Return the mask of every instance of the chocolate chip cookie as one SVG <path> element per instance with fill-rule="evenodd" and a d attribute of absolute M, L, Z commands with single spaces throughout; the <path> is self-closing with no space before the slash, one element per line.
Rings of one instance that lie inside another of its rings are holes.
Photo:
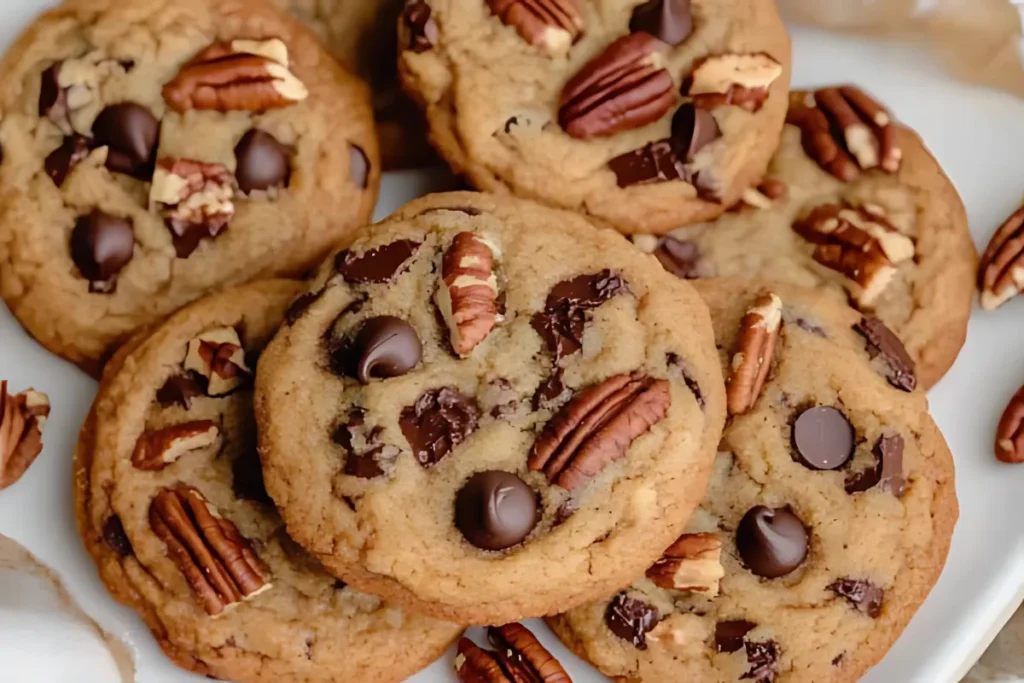
<path fill-rule="evenodd" d="M 978 257 L 970 235 L 964 208 L 954 187 L 916 134 L 895 122 L 883 106 L 857 87 L 841 86 L 794 94 L 781 145 L 761 186 L 746 193 L 744 203 L 712 223 L 680 229 L 662 239 L 638 238 L 637 245 L 656 254 L 666 267 L 681 277 L 746 276 L 753 274 L 774 280 L 825 289 L 870 315 L 877 316 L 901 338 L 917 364 L 919 378 L 926 389 L 936 383 L 952 365 L 965 340 Z"/>
<path fill-rule="evenodd" d="M 345 581 L 428 614 L 461 622 L 500 624 L 557 611 L 607 594 L 644 569 L 679 532 L 703 493 L 724 416 L 724 393 L 706 308 L 691 287 L 669 275 L 611 230 L 596 230 L 578 215 L 522 201 L 475 193 L 449 193 L 414 201 L 358 237 L 324 266 L 260 361 L 256 403 L 266 484 L 296 540 Z"/>
<path fill-rule="evenodd" d="M 183 0 L 171 3 L 148 0 L 133 2 L 131 12 L 114 0 L 73 0 L 37 20 L 17 42 L 0 66 L 0 143 L 3 147 L 0 186 L 0 293 L 24 326 L 49 349 L 93 371 L 115 343 L 213 289 L 271 275 L 303 272 L 370 215 L 378 187 L 379 163 L 368 94 L 363 84 L 334 64 L 305 30 L 260 0 Z"/>
<path fill-rule="evenodd" d="M 522 196 L 587 214 L 627 233 L 664 233 L 683 225 L 717 217 L 762 175 L 775 148 L 785 115 L 790 55 L 789 41 L 772 0 L 418 0 L 407 3 L 401 22 L 399 67 L 404 87 L 424 108 L 433 142 L 441 155 L 479 189 Z"/>
<path fill-rule="evenodd" d="M 634 584 L 606 599 L 548 620 L 564 642 L 616 681 L 803 682 L 854 682 L 886 653 L 941 573 L 957 514 L 951 454 L 928 412 L 923 391 L 912 390 L 914 369 L 897 338 L 879 321 L 833 301 L 821 292 L 785 285 L 725 279 L 697 285 L 710 306 L 727 381 L 730 414 L 707 495 L 687 529 Z"/>
<path fill-rule="evenodd" d="M 98 396 L 81 435 L 76 460 L 76 511 L 82 536 L 111 594 L 140 613 L 166 653 L 180 666 L 213 677 L 241 681 L 401 681 L 440 655 L 459 634 L 460 627 L 416 615 L 347 586 L 330 575 L 289 537 L 263 486 L 252 409 L 252 375 L 260 350 L 279 325 L 288 306 L 300 289 L 297 282 L 278 280 L 247 285 L 197 302 L 176 314 L 146 337 L 136 337 L 109 363 Z"/>

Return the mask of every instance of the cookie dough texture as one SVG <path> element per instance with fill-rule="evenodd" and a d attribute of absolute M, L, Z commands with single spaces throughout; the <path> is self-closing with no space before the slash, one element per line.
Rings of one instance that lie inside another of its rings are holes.
<path fill-rule="evenodd" d="M 0 181 L 0 292 L 22 324 L 50 350 L 93 371 L 109 349 L 134 331 L 218 287 L 270 276 L 302 273 L 369 216 L 376 199 L 380 166 L 366 86 L 337 66 L 306 31 L 261 0 L 140 0 L 129 5 L 111 0 L 74 0 L 40 17 L 13 46 L 0 67 L 0 143 L 3 147 Z M 62 144 L 63 132 L 39 111 L 42 74 L 57 63 L 87 57 L 102 64 L 106 74 L 93 89 L 76 127 L 89 134 L 93 118 L 107 105 L 133 101 L 149 109 L 161 123 L 156 155 L 222 164 L 232 173 L 236 170 L 235 147 L 248 131 L 260 128 L 290 148 L 290 179 L 284 188 L 234 193 L 234 216 L 216 239 L 205 238 L 188 258 L 177 258 L 171 232 L 150 202 L 150 182 L 105 169 L 106 147 L 95 149 L 58 186 L 44 170 L 44 160 Z M 192 57 L 215 42 L 239 39 L 262 40 L 280 38 L 288 47 L 289 69 L 308 91 L 308 97 L 295 104 L 262 112 L 193 110 L 180 114 L 170 110 L 160 91 Z M 97 210 L 132 221 L 135 253 L 117 276 L 115 292 L 94 294 L 72 261 L 69 243 L 77 219 Z M 351 165 L 361 163 L 352 146 L 360 148 L 369 166 L 364 171 Z"/>
<path fill-rule="evenodd" d="M 786 184 L 786 197 L 773 201 L 769 209 L 746 207 L 708 223 L 674 231 L 672 236 L 698 246 L 701 271 L 723 277 L 751 275 L 828 291 L 838 300 L 847 300 L 850 281 L 842 274 L 819 263 L 812 255 L 815 246 L 795 231 L 792 225 L 817 206 L 844 202 L 856 206 L 874 205 L 881 208 L 891 225 L 914 242 L 914 257 L 898 265 L 896 275 L 869 309 L 899 336 L 917 364 L 918 380 L 928 389 L 950 369 L 966 338 L 978 256 L 969 232 L 965 210 L 956 190 L 918 136 L 903 126 L 896 129 L 903 156 L 901 168 L 895 175 L 876 170 L 862 173 L 857 180 L 844 184 L 822 169 L 802 151 L 799 129 L 786 124 L 779 151 L 772 160 L 767 177 Z"/>
<path fill-rule="evenodd" d="M 263 429 L 260 445 L 267 486 L 294 537 L 333 572 L 351 584 L 431 615 L 469 623 L 503 623 L 553 612 L 608 594 L 643 569 L 677 533 L 702 495 L 723 420 L 724 392 L 705 308 L 691 287 L 668 275 L 612 231 L 596 230 L 580 216 L 518 200 L 474 193 L 448 193 L 416 200 L 360 235 L 336 263 L 362 258 L 383 246 L 407 240 L 419 245 L 388 283 L 347 283 L 331 261 L 321 270 L 296 322 L 283 328 L 261 358 L 256 410 Z M 623 445 L 622 458 L 602 464 L 584 484 L 567 490 L 527 466 L 531 448 L 546 424 L 565 406 L 565 396 L 548 405 L 533 402 L 540 387 L 556 373 L 551 352 L 532 323 L 557 283 L 597 273 L 615 284 L 617 294 L 579 313 L 580 345 L 561 359 L 561 380 L 571 393 L 625 372 L 660 380 L 669 398 L 663 418 Z M 496 256 L 495 276 L 504 312 L 486 338 L 461 360 L 452 353 L 447 325 L 437 316 L 434 302 L 444 259 L 457 234 L 469 232 L 487 242 Z M 498 470 L 519 478 L 538 498 L 539 521 L 523 543 L 495 552 L 473 546 L 456 525 L 456 495 L 476 473 Z M 422 359 L 407 373 L 363 385 L 330 369 L 328 345 L 356 336 L 365 318 L 392 315 L 411 323 L 422 343 Z M 401 421 L 423 396 L 446 386 L 478 409 L 475 426 L 433 465 L 417 461 Z M 383 472 L 370 478 L 353 477 L 354 456 L 331 437 L 357 406 L 362 412 L 361 428 L 390 459 L 378 462 Z"/>
<path fill-rule="evenodd" d="M 239 497 L 239 492 L 258 495 L 250 481 L 259 481 L 250 385 L 223 397 L 195 396 L 189 408 L 162 405 L 156 397 L 168 378 L 180 374 L 188 343 L 199 334 L 228 326 L 240 331 L 246 354 L 253 359 L 273 333 L 301 285 L 279 279 L 247 285 L 207 298 L 180 311 L 147 336 L 136 337 L 109 362 L 99 393 L 81 434 L 75 461 L 75 505 L 80 532 L 110 593 L 140 614 L 169 657 L 180 666 L 212 677 L 241 681 L 401 681 L 440 655 L 461 630 L 457 626 L 422 617 L 337 582 L 290 538 L 272 504 Z M 250 544 L 269 575 L 269 587 L 213 616 L 208 615 L 163 541 L 152 530 L 149 512 L 152 501 L 160 490 L 180 484 L 196 487 L 222 518 L 230 521 Z M 221 427 L 221 446 L 192 450 L 159 471 L 137 469 L 131 458 L 137 440 L 147 431 L 196 420 L 212 420 Z"/>
<path fill-rule="evenodd" d="M 697 285 L 712 310 L 723 366 L 728 368 L 737 343 L 741 318 L 761 290 L 770 288 L 783 302 L 782 332 L 775 349 L 773 370 L 753 410 L 728 421 L 706 498 L 689 523 L 688 533 L 711 532 L 721 539 L 724 574 L 717 597 L 660 588 L 643 577 L 623 592 L 658 611 L 659 621 L 646 635 L 645 651 L 615 635 L 605 622 L 606 599 L 548 620 L 562 641 L 617 682 L 687 680 L 729 683 L 745 679 L 784 683 L 858 680 L 866 670 L 880 660 L 904 628 L 941 573 L 958 512 L 951 454 L 929 415 L 922 390 L 906 393 L 890 385 L 866 352 L 863 338 L 851 328 L 862 316 L 815 291 L 748 281 L 724 280 Z M 734 536 L 740 521 L 754 505 L 791 509 L 809 531 L 809 554 L 794 571 L 774 580 L 758 577 L 742 564 Z M 828 471 L 811 469 L 800 463 L 791 441 L 792 422 L 804 409 L 819 406 L 837 407 L 855 428 L 855 453 L 844 468 Z M 906 483 L 901 498 L 879 485 L 851 494 L 844 489 L 846 478 L 870 460 L 870 451 L 882 435 L 897 435 L 904 439 L 902 470 Z M 726 651 L 716 651 L 716 626 L 729 621 L 747 621 L 749 629 Z M 881 603 L 857 602 L 841 597 L 830 587 L 840 578 L 861 581 L 864 594 Z"/>
<path fill-rule="evenodd" d="M 722 202 L 700 199 L 694 186 L 682 180 L 619 187 L 608 162 L 613 158 L 669 136 L 673 107 L 668 114 L 647 125 L 608 136 L 581 140 L 569 136 L 558 124 L 559 98 L 566 83 L 615 40 L 629 33 L 630 17 L 641 0 L 578 0 L 584 31 L 565 56 L 547 56 L 493 14 L 484 0 L 427 0 L 438 33 L 434 48 L 421 51 L 404 46 L 398 62 L 404 87 L 425 109 L 432 141 L 443 158 L 478 189 L 521 196 L 591 215 L 626 233 L 663 233 L 683 225 L 715 218 L 748 187 L 760 179 L 777 144 L 787 105 L 790 52 L 789 38 L 771 0 L 694 1 L 690 2 L 694 31 L 684 42 L 667 50 L 665 62 L 677 92 L 697 61 L 710 55 L 766 53 L 783 66 L 782 74 L 771 84 L 770 95 L 756 114 L 732 105 L 715 107 L 712 113 L 723 135 L 698 153 L 700 165 L 711 170 L 722 189 Z"/>

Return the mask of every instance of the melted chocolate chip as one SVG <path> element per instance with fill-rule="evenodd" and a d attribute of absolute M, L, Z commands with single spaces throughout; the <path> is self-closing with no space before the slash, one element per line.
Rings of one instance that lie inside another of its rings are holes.
<path fill-rule="evenodd" d="M 112 515 L 103 522 L 102 533 L 105 543 L 121 558 L 133 555 L 134 552 L 123 526 L 121 519 L 116 515 Z"/>
<path fill-rule="evenodd" d="M 72 260 L 82 275 L 90 284 L 90 292 L 107 293 L 114 291 L 116 284 L 116 277 L 133 256 L 134 246 L 133 226 L 130 220 L 113 216 L 95 209 L 91 214 L 79 218 L 71 235 L 70 246 Z"/>
<path fill-rule="evenodd" d="M 469 542 L 476 547 L 487 550 L 502 550 L 519 544 L 528 536 L 539 520 L 538 501 L 537 494 L 515 474 L 501 471 L 485 471 L 474 474 L 457 493 L 455 503 L 455 525 Z"/>
<path fill-rule="evenodd" d="M 59 71 L 62 63 L 56 63 L 45 70 L 41 76 L 41 83 L 38 107 L 38 113 L 40 117 L 45 117 L 55 121 L 65 120 L 68 114 L 66 96 L 66 90 L 59 85 Z"/>
<path fill-rule="evenodd" d="M 630 293 L 629 287 L 621 277 L 608 269 L 598 273 L 583 275 L 559 283 L 554 286 L 546 299 L 545 310 L 534 315 L 531 321 L 532 326 L 544 340 L 548 350 L 554 355 L 556 367 L 561 359 L 581 349 L 586 317 L 585 311 L 599 306 L 613 297 Z"/>
<path fill-rule="evenodd" d="M 701 410 L 705 410 L 705 400 L 698 382 L 690 373 L 686 364 L 682 357 L 673 352 L 666 353 L 666 363 L 671 372 L 678 373 L 686 385 L 694 395 L 696 401 Z"/>
<path fill-rule="evenodd" d="M 204 395 L 204 390 L 192 373 L 170 376 L 161 388 L 156 391 L 156 399 L 162 407 L 180 406 L 186 410 L 190 409 L 194 397 Z"/>
<path fill-rule="evenodd" d="M 64 138 L 62 145 L 49 155 L 44 162 L 44 169 L 57 187 L 61 187 L 72 170 L 88 156 L 91 150 L 89 138 L 75 134 Z"/>
<path fill-rule="evenodd" d="M 402 269 L 405 264 L 416 252 L 420 244 L 410 240 L 400 240 L 369 250 L 358 256 L 348 251 L 340 252 L 335 259 L 335 268 L 346 281 L 354 283 L 383 283 L 392 280 Z"/>
<path fill-rule="evenodd" d="M 141 180 L 148 180 L 152 178 L 156 160 L 156 154 L 160 128 L 160 122 L 147 107 L 131 102 L 125 102 L 106 107 L 99 115 L 93 125 L 93 143 L 95 147 L 107 146 L 108 150 L 106 166 L 111 171 L 128 175 Z"/>
<path fill-rule="evenodd" d="M 843 466 L 853 454 L 854 444 L 854 429 L 842 412 L 833 407 L 825 406 L 807 409 L 798 416 L 792 427 L 792 442 L 800 463 L 811 469 L 820 470 L 831 470 Z"/>
<path fill-rule="evenodd" d="M 646 634 L 652 630 L 660 620 L 659 612 L 654 606 L 635 598 L 630 597 L 623 591 L 615 596 L 608 605 L 604 617 L 605 622 L 609 629 L 618 637 L 629 642 L 639 650 L 647 650 Z"/>
<path fill-rule="evenodd" d="M 349 146 L 350 172 L 350 178 L 353 183 L 362 190 L 368 187 L 371 165 L 369 160 L 363 149 L 350 141 Z"/>
<path fill-rule="evenodd" d="M 848 476 L 845 483 L 845 490 L 850 494 L 866 491 L 877 485 L 886 491 L 898 497 L 902 496 L 905 490 L 906 481 L 902 469 L 904 442 L 903 438 L 898 434 L 881 436 L 873 450 L 875 465 Z"/>
<path fill-rule="evenodd" d="M 744 645 L 744 639 L 747 633 L 756 627 L 755 623 L 743 620 L 731 620 L 729 621 L 721 621 L 716 624 L 715 637 L 715 643 L 716 651 L 720 653 L 732 653 L 741 649 Z"/>
<path fill-rule="evenodd" d="M 834 667 L 838 667 L 842 664 L 845 654 L 846 653 L 841 653 L 831 660 L 831 665 Z"/>
<path fill-rule="evenodd" d="M 285 320 L 287 325 L 293 325 L 308 309 L 313 304 L 324 294 L 326 288 L 313 292 L 307 292 L 302 294 L 291 303 L 285 314 Z"/>
<path fill-rule="evenodd" d="M 570 398 L 571 392 L 564 385 L 560 369 L 557 369 L 545 380 L 539 385 L 533 397 L 533 405 L 535 410 L 555 410 L 562 404 Z"/>
<path fill-rule="evenodd" d="M 350 352 L 355 362 L 355 373 L 361 384 L 369 384 L 372 378 L 389 378 L 401 376 L 412 370 L 420 361 L 422 354 L 422 345 L 414 328 L 405 320 L 392 316 L 377 316 L 364 321 L 350 348 Z"/>
<path fill-rule="evenodd" d="M 274 503 L 266 490 L 261 462 L 254 443 L 250 448 L 246 449 L 232 462 L 233 488 L 235 495 L 239 498 L 269 505 Z"/>
<path fill-rule="evenodd" d="M 736 545 L 743 563 L 753 573 L 766 578 L 778 578 L 795 570 L 805 560 L 808 549 L 808 532 L 799 518 L 788 508 L 773 509 L 763 506 L 756 506 L 748 511 L 741 521 L 736 532 Z"/>
<path fill-rule="evenodd" d="M 915 363 L 909 355 L 900 339 L 883 323 L 879 319 L 871 317 L 865 317 L 853 328 L 865 338 L 867 349 L 872 358 L 880 357 L 885 369 L 885 375 L 888 381 L 893 387 L 909 392 L 913 391 L 916 386 Z"/>
<path fill-rule="evenodd" d="M 431 49 L 436 43 L 439 34 L 437 24 L 431 16 L 431 7 L 421 0 L 414 0 L 407 3 L 402 14 L 402 19 L 408 32 L 408 48 L 417 53 L 421 53 Z"/>
<path fill-rule="evenodd" d="M 649 0 L 634 9 L 629 26 L 631 32 L 637 32 L 644 31 L 658 38 L 669 45 L 674 46 L 678 45 L 684 41 L 690 36 L 693 30 L 693 20 L 691 12 L 690 0 Z"/>
<path fill-rule="evenodd" d="M 419 463 L 426 468 L 436 464 L 471 434 L 478 427 L 479 409 L 474 399 L 463 395 L 451 387 L 443 387 L 425 392 L 413 405 L 403 409 L 400 416 L 400 427 Z"/>
<path fill-rule="evenodd" d="M 290 181 L 292 148 L 282 143 L 269 133 L 259 129 L 252 129 L 245 133 L 236 146 L 234 152 L 236 159 L 236 177 L 239 188 L 243 193 L 248 193 L 282 187 L 287 187 Z"/>
<path fill-rule="evenodd" d="M 691 103 L 685 103 L 674 113 L 671 125 L 671 142 L 674 153 L 679 160 L 690 161 L 698 151 L 721 136 L 721 131 L 716 120 L 710 111 L 697 107 Z"/>
<path fill-rule="evenodd" d="M 346 475 L 364 479 L 371 479 L 386 474 L 383 464 L 390 464 L 398 456 L 398 448 L 381 443 L 380 437 L 384 430 L 379 426 L 367 431 L 365 425 L 365 411 L 359 408 L 355 408 L 350 411 L 347 422 L 338 426 L 333 435 L 333 440 L 347 450 L 344 469 Z"/>
<path fill-rule="evenodd" d="M 653 254 L 667 271 L 682 279 L 697 279 L 706 276 L 705 270 L 701 261 L 699 248 L 697 244 L 688 240 L 681 240 L 667 234 L 661 239 Z"/>
<path fill-rule="evenodd" d="M 748 662 L 752 668 L 741 676 L 741 679 L 749 679 L 756 683 L 774 683 L 778 673 L 778 664 L 781 653 L 780 646 L 773 640 L 758 642 L 746 642 L 744 645 Z"/>
<path fill-rule="evenodd" d="M 844 598 L 856 609 L 872 618 L 878 618 L 881 614 L 881 609 L 884 598 L 884 590 L 869 581 L 841 578 L 827 587 L 837 595 Z"/>

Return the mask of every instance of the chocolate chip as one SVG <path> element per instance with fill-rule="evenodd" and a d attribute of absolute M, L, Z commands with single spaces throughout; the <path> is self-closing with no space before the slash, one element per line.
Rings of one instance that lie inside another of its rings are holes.
<path fill-rule="evenodd" d="M 352 344 L 350 352 L 355 360 L 355 373 L 361 384 L 369 384 L 372 378 L 389 378 L 401 376 L 412 370 L 420 361 L 422 354 L 422 345 L 414 328 L 405 320 L 392 316 L 377 316 L 364 321 Z"/>
<path fill-rule="evenodd" d="M 613 297 L 630 293 L 629 287 L 621 277 L 608 269 L 598 273 L 582 275 L 556 284 L 548 294 L 544 311 L 534 315 L 531 321 L 532 326 L 544 340 L 549 351 L 554 355 L 556 364 L 563 358 L 582 348 L 582 340 L 585 324 L 585 310 L 599 306 Z"/>
<path fill-rule="evenodd" d="M 436 43 L 439 34 L 437 25 L 431 16 L 431 7 L 421 0 L 409 0 L 402 13 L 402 18 L 408 32 L 408 48 L 417 53 L 421 53 L 431 49 Z"/>
<path fill-rule="evenodd" d="M 698 244 L 690 241 L 677 239 L 669 234 L 661 238 L 653 254 L 667 271 L 682 279 L 697 279 L 707 276 L 706 271 L 701 262 Z"/>
<path fill-rule="evenodd" d="M 778 664 L 781 653 L 779 645 L 773 640 L 757 642 L 746 642 L 744 645 L 748 662 L 752 668 L 740 677 L 743 679 L 749 679 L 756 683 L 774 683 L 778 673 Z"/>
<path fill-rule="evenodd" d="M 287 187 L 290 181 L 292 148 L 282 143 L 269 133 L 259 129 L 251 129 L 244 134 L 234 149 L 236 164 L 235 174 L 239 188 L 242 192 L 248 194 L 254 191 L 261 191 L 273 188 Z"/>
<path fill-rule="evenodd" d="M 878 485 L 885 491 L 899 497 L 904 494 L 906 481 L 902 469 L 904 445 L 903 437 L 898 434 L 882 436 L 876 444 L 873 450 L 875 465 L 848 476 L 845 483 L 845 490 L 851 494 L 868 490 L 874 486 Z"/>
<path fill-rule="evenodd" d="M 701 410 L 705 410 L 705 400 L 698 382 L 693 378 L 688 369 L 687 365 L 681 356 L 673 352 L 666 353 L 666 363 L 670 371 L 678 374 L 683 380 L 686 385 L 694 395 L 696 401 Z"/>
<path fill-rule="evenodd" d="M 287 325 L 293 325 L 305 312 L 314 303 L 324 294 L 326 288 L 313 292 L 307 292 L 302 294 L 291 303 L 285 314 L 285 320 Z"/>
<path fill-rule="evenodd" d="M 350 179 L 356 186 L 365 190 L 368 186 L 371 165 L 367 156 L 362 148 L 350 142 L 349 145 L 350 170 Z"/>
<path fill-rule="evenodd" d="M 180 406 L 186 410 L 190 409 L 194 397 L 204 395 L 205 391 L 196 379 L 193 373 L 188 373 L 170 376 L 164 384 L 156 393 L 156 399 L 162 407 Z"/>
<path fill-rule="evenodd" d="M 66 97 L 66 90 L 59 85 L 59 71 L 62 63 L 56 63 L 48 68 L 42 73 L 38 110 L 39 116 L 48 118 L 54 121 L 66 120 L 68 112 Z"/>
<path fill-rule="evenodd" d="M 451 387 L 443 387 L 425 392 L 413 405 L 403 409 L 400 416 L 400 427 L 419 463 L 425 467 L 430 467 L 437 463 L 468 437 L 478 427 L 479 409 L 474 399 L 463 395 Z"/>
<path fill-rule="evenodd" d="M 690 171 L 686 168 L 685 161 L 676 154 L 671 139 L 663 139 L 648 144 L 643 147 L 622 154 L 611 159 L 607 164 L 615 175 L 617 184 L 622 189 L 630 186 L 679 180 L 687 180 Z"/>
<path fill-rule="evenodd" d="M 831 665 L 834 667 L 838 667 L 842 664 L 845 654 L 846 653 L 841 653 L 831 660 Z"/>
<path fill-rule="evenodd" d="M 671 142 L 675 156 L 682 161 L 690 161 L 698 151 L 721 136 L 721 132 L 716 120 L 710 111 L 697 107 L 691 103 L 684 103 L 673 116 L 671 124 Z"/>
<path fill-rule="evenodd" d="M 515 474 L 502 471 L 486 471 L 475 473 L 457 493 L 455 503 L 455 525 L 472 545 L 485 550 L 502 550 L 519 544 L 527 537 L 536 525 L 539 519 L 537 494 Z"/>
<path fill-rule="evenodd" d="M 266 490 L 261 462 L 254 443 L 248 448 L 242 451 L 232 463 L 233 491 L 238 498 L 258 502 L 263 504 L 272 505 L 273 501 Z"/>
<path fill-rule="evenodd" d="M 753 573 L 766 578 L 778 578 L 795 570 L 805 559 L 808 549 L 808 532 L 799 518 L 788 508 L 773 509 L 763 506 L 755 506 L 746 513 L 736 530 L 736 545 L 743 563 Z"/>
<path fill-rule="evenodd" d="M 628 596 L 625 592 L 621 592 L 612 599 L 607 608 L 604 617 L 605 622 L 609 629 L 618 637 L 629 642 L 639 650 L 647 650 L 646 634 L 652 630 L 660 620 L 660 615 L 656 607 L 640 600 Z"/>
<path fill-rule="evenodd" d="M 669 45 L 674 46 L 678 45 L 691 35 L 693 28 L 693 22 L 690 5 L 690 0 L 650 0 L 634 9 L 629 27 L 631 32 L 644 31 L 658 38 Z"/>
<path fill-rule="evenodd" d="M 169 217 L 165 219 L 165 223 L 170 231 L 177 258 L 186 259 L 195 251 L 203 240 L 216 237 L 230 222 L 231 216 L 220 214 L 205 220 L 195 221 L 182 219 L 177 217 Z"/>
<path fill-rule="evenodd" d="M 96 119 L 93 125 L 93 143 L 95 147 L 108 147 L 106 167 L 113 172 L 125 174 L 141 180 L 148 180 L 152 178 L 156 160 L 156 152 L 161 122 L 147 108 L 132 101 L 106 107 Z"/>
<path fill-rule="evenodd" d="M 400 272 L 403 266 L 416 252 L 420 244 L 410 240 L 400 240 L 370 250 L 359 256 L 347 251 L 340 252 L 335 259 L 335 268 L 346 281 L 354 283 L 381 283 L 388 282 Z"/>
<path fill-rule="evenodd" d="M 884 373 L 887 379 L 892 386 L 907 392 L 913 391 L 916 386 L 915 363 L 909 355 L 900 339 L 879 319 L 871 317 L 865 317 L 853 328 L 865 338 L 867 349 L 872 358 L 880 357 L 885 366 Z"/>
<path fill-rule="evenodd" d="M 133 555 L 134 552 L 123 526 L 121 519 L 116 515 L 112 515 L 103 522 L 102 533 L 105 543 L 121 558 Z"/>
<path fill-rule="evenodd" d="M 112 216 L 96 209 L 90 214 L 79 218 L 71 235 L 70 246 L 72 260 L 84 278 L 90 282 L 90 292 L 101 293 L 109 293 L 114 291 L 116 284 L 116 277 L 126 264 L 132 259 L 134 247 L 134 238 L 132 222 L 128 219 Z"/>
<path fill-rule="evenodd" d="M 792 442 L 800 463 L 811 469 L 820 470 L 830 470 L 838 468 L 847 462 L 853 454 L 854 444 L 854 429 L 842 412 L 833 407 L 824 406 L 804 410 L 796 419 L 792 428 Z"/>
<path fill-rule="evenodd" d="M 383 464 L 389 464 L 397 458 L 399 452 L 396 447 L 381 443 L 380 439 L 383 429 L 378 426 L 368 431 L 365 426 L 365 411 L 359 408 L 353 408 L 349 414 L 347 422 L 338 426 L 333 434 L 333 440 L 346 449 L 347 453 L 344 469 L 346 475 L 364 479 L 371 479 L 386 474 Z"/>
<path fill-rule="evenodd" d="M 884 598 L 884 590 L 869 581 L 845 578 L 841 578 L 827 587 L 837 595 L 844 598 L 856 609 L 872 618 L 878 618 L 881 614 L 881 609 Z"/>
<path fill-rule="evenodd" d="M 539 385 L 533 397 L 533 405 L 535 410 L 555 410 L 571 396 L 571 392 L 563 385 L 561 369 L 556 368 L 552 374 Z"/>
<path fill-rule="evenodd" d="M 715 637 L 715 643 L 716 651 L 720 653 L 732 653 L 737 651 L 744 646 L 744 638 L 748 632 L 752 630 L 756 627 L 755 623 L 743 620 L 732 620 L 728 621 L 721 621 L 716 624 Z"/>
<path fill-rule="evenodd" d="M 57 187 L 61 187 L 72 170 L 90 154 L 90 142 L 88 138 L 75 134 L 64 138 L 62 145 L 49 155 L 44 162 L 44 168 Z"/>

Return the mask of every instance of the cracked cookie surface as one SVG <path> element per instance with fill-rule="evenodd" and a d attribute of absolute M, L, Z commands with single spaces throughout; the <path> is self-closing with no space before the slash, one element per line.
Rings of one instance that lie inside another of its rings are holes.
<path fill-rule="evenodd" d="M 683 536 L 631 586 L 612 597 L 549 619 L 552 628 L 567 645 L 618 682 L 683 680 L 779 682 L 856 681 L 887 652 L 939 577 L 958 513 L 951 454 L 929 414 L 922 390 L 907 391 L 898 342 L 872 347 L 882 336 L 877 323 L 815 291 L 761 281 L 726 279 L 696 285 L 711 307 L 722 363 L 731 386 L 744 380 L 740 368 L 752 353 L 772 367 L 752 406 L 732 413 L 725 430 L 707 494 Z M 753 353 L 767 334 L 776 335 L 773 351 Z M 773 306 L 759 296 L 771 291 L 779 302 Z"/>
<path fill-rule="evenodd" d="M 337 66 L 302 27 L 259 0 L 185 0 L 175 3 L 152 0 L 133 3 L 131 12 L 112 0 L 72 0 L 34 22 L 5 57 L 0 88 L 0 143 L 3 147 L 0 180 L 0 293 L 25 327 L 50 350 L 94 372 L 110 349 L 136 330 L 216 288 L 269 276 L 298 274 L 314 264 L 355 226 L 368 219 L 376 198 L 379 164 L 368 93 L 363 84 Z"/>
<path fill-rule="evenodd" d="M 614 232 L 595 229 L 577 215 L 518 200 L 473 193 L 449 193 L 414 201 L 368 231 L 324 266 L 260 361 L 256 407 L 263 430 L 260 445 L 268 487 L 295 538 L 347 582 L 429 614 L 463 622 L 505 623 L 588 601 L 615 589 L 654 559 L 650 552 L 673 539 L 702 494 L 724 416 L 724 396 L 707 313 L 693 289 L 664 272 Z"/>
<path fill-rule="evenodd" d="M 252 407 L 252 371 L 258 354 L 282 320 L 287 307 L 301 288 L 300 282 L 277 280 L 242 286 L 192 304 L 146 335 L 138 335 L 112 358 L 80 438 L 75 461 L 76 514 L 82 538 L 111 594 L 140 613 L 165 652 L 180 666 L 213 677 L 242 681 L 358 681 L 399 682 L 440 655 L 462 630 L 457 626 L 412 614 L 395 605 L 344 586 L 289 537 L 262 484 Z"/>

